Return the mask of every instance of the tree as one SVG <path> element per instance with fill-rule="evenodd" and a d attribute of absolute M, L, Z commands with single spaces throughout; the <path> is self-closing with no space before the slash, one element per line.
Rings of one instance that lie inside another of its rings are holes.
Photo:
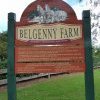
<path fill-rule="evenodd" d="M 89 9 L 91 13 L 90 12 L 91 16 L 91 27 L 92 39 L 92 43 L 95 48 L 99 48 L 98 47 L 100 48 L 100 9 L 99 11 L 100 7 L 100 0 L 86 0 L 86 4 Z M 84 0 L 79 0 L 79 2 L 82 2 Z"/>
<path fill-rule="evenodd" d="M 82 2 L 84 0 L 79 0 L 79 2 Z"/>
<path fill-rule="evenodd" d="M 91 28 L 92 36 L 92 40 L 93 46 L 98 47 L 100 47 L 100 9 L 99 11 L 100 7 L 100 0 L 87 0 L 87 5 L 89 8 L 91 12 Z"/>
<path fill-rule="evenodd" d="M 0 59 L 3 60 L 7 59 L 7 32 L 2 32 L 4 33 L 0 33 Z"/>

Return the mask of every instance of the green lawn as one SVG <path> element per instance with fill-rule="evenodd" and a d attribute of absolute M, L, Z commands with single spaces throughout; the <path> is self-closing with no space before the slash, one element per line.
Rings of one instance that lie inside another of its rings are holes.
<path fill-rule="evenodd" d="M 55 78 L 50 79 L 43 82 L 40 82 L 36 84 L 36 83 L 30 86 L 23 88 L 21 88 L 17 89 L 17 100 L 85 100 L 85 94 L 84 90 L 85 92 L 84 83 L 84 74 L 80 73 L 82 74 L 74 74 L 66 75 Z M 100 100 L 100 70 L 96 70 L 94 71 L 95 79 L 95 88 L 96 100 Z M 0 94 L 0 100 L 7 100 L 7 93 L 5 92 L 1 93 Z"/>

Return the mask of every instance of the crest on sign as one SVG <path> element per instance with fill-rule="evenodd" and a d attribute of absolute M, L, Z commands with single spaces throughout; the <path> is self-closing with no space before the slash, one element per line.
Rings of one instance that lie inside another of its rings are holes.
<path fill-rule="evenodd" d="M 28 19 L 29 17 L 30 22 L 34 22 L 42 24 L 40 23 L 51 23 L 65 21 L 68 17 L 67 13 L 59 8 L 57 7 L 52 7 L 51 9 L 47 3 L 45 6 L 45 9 L 42 8 L 41 5 L 37 5 L 37 9 L 30 13 Z"/>

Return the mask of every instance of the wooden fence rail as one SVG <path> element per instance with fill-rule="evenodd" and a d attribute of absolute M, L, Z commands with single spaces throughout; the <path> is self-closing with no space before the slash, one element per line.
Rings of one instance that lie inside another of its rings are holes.
<path fill-rule="evenodd" d="M 0 75 L 5 74 L 7 73 L 7 69 L 0 69 Z"/>
<path fill-rule="evenodd" d="M 48 74 L 47 72 L 47 74 L 41 73 L 39 74 L 30 76 L 21 78 L 17 77 L 16 78 L 16 83 L 21 82 L 27 81 L 40 78 L 46 77 L 50 78 L 50 76 L 54 75 L 65 74 L 63 73 L 52 73 Z M 0 81 L 0 86 L 7 85 L 7 79 L 3 79 L 1 80 Z M 0 75 L 7 74 L 7 69 L 0 69 Z M 96 69 L 100 68 L 100 66 L 96 67 L 93 68 Z"/>
<path fill-rule="evenodd" d="M 21 78 L 20 77 L 16 77 L 16 83 L 27 81 L 35 79 L 37 79 L 45 77 L 50 78 L 50 76 L 55 75 L 64 74 L 62 73 L 51 73 L 47 74 L 49 73 L 43 74 L 45 73 L 42 73 L 38 74 L 36 76 L 36 74 L 29 76 Z M 7 79 L 4 79 L 0 80 L 0 86 L 8 85 L 7 84 Z M 0 75 L 7 74 L 7 69 L 0 69 Z"/>

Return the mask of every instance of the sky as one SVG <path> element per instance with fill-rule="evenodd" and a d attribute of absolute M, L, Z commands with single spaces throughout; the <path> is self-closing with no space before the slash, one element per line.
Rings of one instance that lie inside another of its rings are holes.
<path fill-rule="evenodd" d="M 7 17 L 9 12 L 13 12 L 16 13 L 16 21 L 19 21 L 22 14 L 24 10 L 28 5 L 34 1 L 36 0 L 2 0 L 2 2 L 0 4 L 0 32 L 7 31 L 7 22 L 8 18 Z M 82 11 L 86 9 L 87 9 L 85 5 L 86 1 L 85 3 L 86 0 L 83 0 L 83 2 L 79 4 L 78 1 L 79 0 L 63 0 L 66 2 L 70 5 L 72 6 L 72 7 L 75 11 L 77 15 L 78 19 L 81 19 Z"/>

